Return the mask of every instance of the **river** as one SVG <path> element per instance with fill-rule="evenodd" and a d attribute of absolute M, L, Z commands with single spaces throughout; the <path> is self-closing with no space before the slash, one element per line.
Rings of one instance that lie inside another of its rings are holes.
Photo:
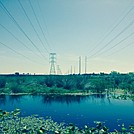
<path fill-rule="evenodd" d="M 17 96 L 0 95 L 0 109 L 6 110 L 7 111 L 11 111 L 15 109 L 16 108 L 20 108 L 22 116 L 28 116 L 34 114 L 36 114 L 45 118 L 50 117 L 55 121 L 59 123 L 64 121 L 67 125 L 69 123 L 73 123 L 77 126 L 81 128 L 85 125 L 89 125 L 90 127 L 95 126 L 94 120 L 95 121 L 102 121 L 104 125 L 109 126 L 110 130 L 114 130 L 114 128 L 118 129 L 122 128 L 118 125 L 124 123 L 127 128 L 130 124 L 134 123 L 134 102 L 130 100 L 120 100 L 109 98 L 108 99 L 106 95 L 95 94 L 97 95 L 83 96 L 68 96 L 70 95 L 63 96 L 43 95 L 15 95 Z"/>

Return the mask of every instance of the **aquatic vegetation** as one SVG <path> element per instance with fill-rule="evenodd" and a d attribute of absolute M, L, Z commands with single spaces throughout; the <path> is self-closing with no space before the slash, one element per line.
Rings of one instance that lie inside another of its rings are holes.
<path fill-rule="evenodd" d="M 63 130 L 64 130 L 64 124 L 62 123 L 59 124 L 55 122 L 50 118 L 45 120 L 44 119 L 40 117 L 36 117 L 36 115 L 34 115 L 26 117 L 22 117 L 20 116 L 21 114 L 20 109 L 15 109 L 15 110 L 11 112 L 7 112 L 2 110 L 0 110 L 0 133 L 12 134 L 16 133 L 15 134 L 27 133 L 28 134 L 45 134 L 43 133 L 47 134 L 49 132 L 55 132 L 55 131 L 59 132 Z"/>
<path fill-rule="evenodd" d="M 134 125 L 130 125 L 128 129 L 127 129 L 123 123 L 121 126 L 121 131 L 116 130 L 113 132 L 109 132 L 109 130 L 103 123 L 99 121 L 95 121 L 96 126 L 94 127 L 90 127 L 86 125 L 85 125 L 83 129 L 79 129 L 78 127 L 71 123 L 67 126 L 63 123 L 57 124 L 59 123 L 55 122 L 50 118 L 45 119 L 36 115 L 32 115 L 27 117 L 23 117 L 22 118 L 20 109 L 15 109 L 14 111 L 8 112 L 1 110 L 0 111 L 0 134 L 130 134 L 134 133 Z"/>
<path fill-rule="evenodd" d="M 134 95 L 130 94 L 113 94 L 110 96 L 114 99 L 125 100 L 130 100 L 134 101 Z"/>

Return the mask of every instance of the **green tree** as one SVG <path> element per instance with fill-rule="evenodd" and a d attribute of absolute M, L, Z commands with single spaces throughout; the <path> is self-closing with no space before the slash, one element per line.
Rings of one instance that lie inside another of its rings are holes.
<path fill-rule="evenodd" d="M 4 78 L 0 78 L 0 88 L 4 88 L 6 84 L 6 79 Z"/>
<path fill-rule="evenodd" d="M 90 89 L 94 92 L 101 93 L 105 91 L 105 84 L 104 80 L 103 80 L 100 78 L 93 78 L 95 79 L 91 79 L 90 82 Z"/>

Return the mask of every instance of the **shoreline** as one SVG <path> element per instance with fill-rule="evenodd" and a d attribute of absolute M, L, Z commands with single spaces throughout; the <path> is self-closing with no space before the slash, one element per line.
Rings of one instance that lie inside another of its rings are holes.
<path fill-rule="evenodd" d="M 99 93 L 34 93 L 36 94 L 30 93 L 0 93 L 0 95 L 66 95 L 79 96 L 86 96 L 94 94 L 101 94 Z M 104 94 L 103 92 L 102 94 Z"/>
<path fill-rule="evenodd" d="M 108 92 L 99 93 L 88 92 L 90 93 L 79 92 L 73 93 L 69 92 L 71 93 L 0 93 L 0 95 L 73 95 L 75 96 L 79 95 L 77 96 L 81 95 L 84 96 L 96 94 L 101 94 L 114 95 L 114 94 L 119 95 L 125 95 L 125 93 L 121 92 L 113 92 L 107 93 Z M 134 94 L 129 94 L 131 93 L 127 94 L 128 95 L 134 95 Z"/>
<path fill-rule="evenodd" d="M 72 92 L 65 93 L 67 92 L 63 93 L 0 93 L 0 95 L 15 96 L 32 95 L 41 95 L 56 96 L 87 96 L 100 94 L 103 95 L 107 95 L 107 98 L 110 98 L 122 100 L 130 100 L 134 101 L 134 94 L 129 93 L 125 94 L 127 93 L 123 91 L 125 90 L 116 89 L 118 90 L 116 90 L 113 92 L 106 92 L 108 91 L 100 93 L 86 92 L 78 92 L 70 93 Z"/>

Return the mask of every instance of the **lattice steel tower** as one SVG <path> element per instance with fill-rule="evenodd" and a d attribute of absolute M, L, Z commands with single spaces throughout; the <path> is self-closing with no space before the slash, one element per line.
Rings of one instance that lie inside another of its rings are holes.
<path fill-rule="evenodd" d="M 50 53 L 50 58 L 49 56 L 50 64 L 50 74 L 56 74 L 55 63 L 56 65 L 56 53 Z"/>
<path fill-rule="evenodd" d="M 57 65 L 57 75 L 62 75 L 62 73 L 59 65 Z"/>

